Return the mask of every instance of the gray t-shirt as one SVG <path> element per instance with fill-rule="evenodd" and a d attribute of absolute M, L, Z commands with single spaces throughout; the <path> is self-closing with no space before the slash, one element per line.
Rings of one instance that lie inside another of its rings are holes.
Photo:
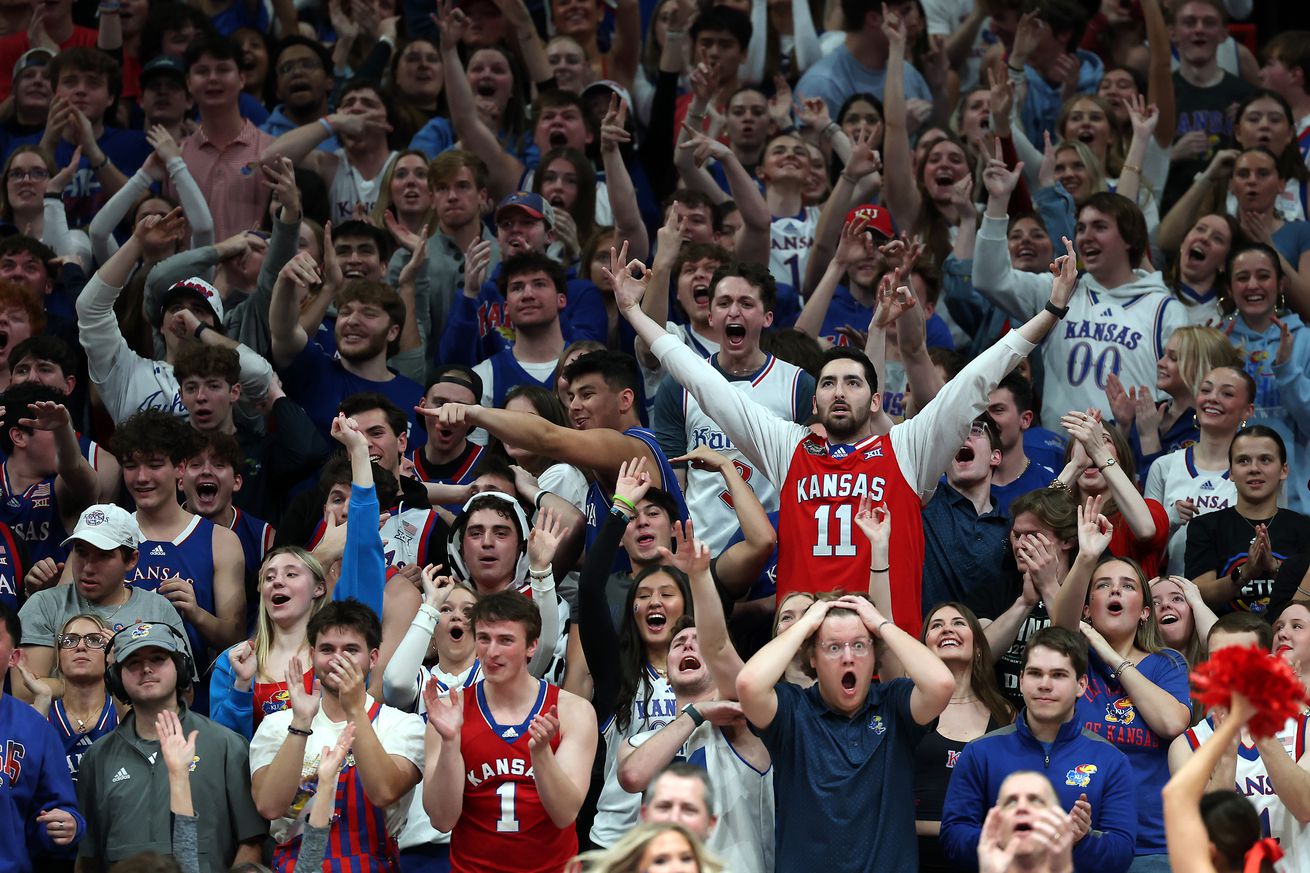
<path fill-rule="evenodd" d="M 74 582 L 37 592 L 28 599 L 21 609 L 20 618 L 23 630 L 22 646 L 56 647 L 55 638 L 69 619 L 78 614 L 94 614 L 114 632 L 131 625 L 141 623 L 165 623 L 173 627 L 186 639 L 186 632 L 181 617 L 168 599 L 155 592 L 129 587 L 130 596 L 127 602 L 116 606 L 99 606 L 81 597 Z"/>

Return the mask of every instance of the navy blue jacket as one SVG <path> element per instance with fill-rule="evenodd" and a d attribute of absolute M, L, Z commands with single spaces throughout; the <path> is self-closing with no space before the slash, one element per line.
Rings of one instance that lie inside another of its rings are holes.
<path fill-rule="evenodd" d="M 940 838 L 946 857 L 961 870 L 977 870 L 977 848 L 986 812 L 995 804 L 1002 782 L 1011 774 L 1024 769 L 1046 774 L 1064 809 L 1071 810 L 1080 795 L 1086 794 L 1092 810 L 1092 830 L 1074 846 L 1073 859 L 1076 873 L 1124 873 L 1134 858 L 1137 814 L 1131 765 L 1121 751 L 1102 737 L 1081 728 L 1081 720 L 1076 717 L 1062 725 L 1049 753 L 1027 728 L 1025 711 L 1021 711 L 1015 722 L 967 744 L 960 755 L 949 782 L 942 815 Z"/>

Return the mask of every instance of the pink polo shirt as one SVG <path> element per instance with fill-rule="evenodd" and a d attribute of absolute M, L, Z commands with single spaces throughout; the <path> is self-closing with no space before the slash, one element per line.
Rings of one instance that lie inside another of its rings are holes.
<path fill-rule="evenodd" d="M 247 167 L 256 163 L 275 138 L 259 130 L 250 120 L 246 119 L 236 139 L 221 148 L 206 136 L 203 126 L 186 140 L 182 147 L 182 157 L 209 205 L 213 219 L 215 240 L 222 241 L 242 231 L 259 227 L 262 223 L 270 201 L 270 192 L 262 183 L 262 174 Z"/>

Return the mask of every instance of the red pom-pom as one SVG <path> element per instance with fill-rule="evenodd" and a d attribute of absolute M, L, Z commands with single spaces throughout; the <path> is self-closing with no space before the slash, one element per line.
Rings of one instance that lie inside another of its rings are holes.
<path fill-rule="evenodd" d="M 1231 646 L 1222 648 L 1193 670 L 1192 679 L 1196 699 L 1208 707 L 1230 707 L 1234 692 L 1241 694 L 1257 709 L 1247 726 L 1248 731 L 1256 738 L 1270 737 L 1282 729 L 1287 721 L 1301 712 L 1307 701 L 1307 689 L 1295 671 L 1283 660 L 1256 646 L 1244 647 Z"/>

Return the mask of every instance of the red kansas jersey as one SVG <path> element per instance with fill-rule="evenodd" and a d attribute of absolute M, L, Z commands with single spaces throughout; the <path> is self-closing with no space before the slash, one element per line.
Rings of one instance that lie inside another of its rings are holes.
<path fill-rule="evenodd" d="M 861 498 L 867 495 L 875 505 L 886 505 L 893 521 L 890 554 L 893 621 L 908 632 L 916 632 L 921 620 L 921 588 L 924 548 L 920 497 L 901 472 L 889 435 L 871 436 L 853 446 L 830 446 L 823 438 L 812 435 L 796 444 L 780 495 L 777 590 L 779 604 L 790 592 L 824 592 L 842 589 L 850 593 L 868 591 L 871 554 L 869 542 L 854 520 Z"/>
<path fill-rule="evenodd" d="M 527 718 L 519 725 L 496 724 L 485 696 L 485 681 L 480 681 L 464 697 L 465 710 L 461 741 L 465 770 L 463 809 L 451 835 L 451 864 L 453 873 L 488 873 L 504 871 L 519 873 L 559 873 L 578 850 L 575 828 L 558 829 L 551 820 L 538 795 L 530 756 L 528 728 L 534 716 L 558 704 L 559 688 L 541 680 L 538 698 Z M 551 747 L 558 749 L 558 734 Z"/>

